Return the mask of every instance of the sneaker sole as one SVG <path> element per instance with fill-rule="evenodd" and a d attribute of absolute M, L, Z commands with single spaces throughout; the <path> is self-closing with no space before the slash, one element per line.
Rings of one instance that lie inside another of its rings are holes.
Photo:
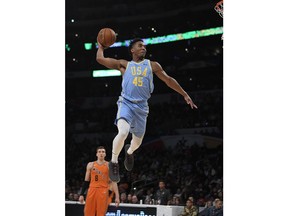
<path fill-rule="evenodd" d="M 120 176 L 116 176 L 114 175 L 112 169 L 113 171 L 112 167 L 112 163 L 110 160 L 109 165 L 109 176 L 110 180 L 117 183 L 120 182 Z"/>

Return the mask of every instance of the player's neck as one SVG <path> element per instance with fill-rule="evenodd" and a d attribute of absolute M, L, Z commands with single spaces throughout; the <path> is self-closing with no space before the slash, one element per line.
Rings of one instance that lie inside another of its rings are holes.
<path fill-rule="evenodd" d="M 96 162 L 100 165 L 104 164 L 105 162 L 105 160 L 99 160 L 99 158 Z"/>
<path fill-rule="evenodd" d="M 132 60 L 135 62 L 139 63 L 140 62 L 144 60 L 146 58 L 142 57 L 134 57 Z"/>

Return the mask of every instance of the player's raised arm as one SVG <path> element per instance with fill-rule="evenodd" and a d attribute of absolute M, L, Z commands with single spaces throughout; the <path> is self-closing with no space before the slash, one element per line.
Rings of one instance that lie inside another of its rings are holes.
<path fill-rule="evenodd" d="M 125 70 L 128 63 L 128 61 L 126 60 L 121 59 L 119 60 L 112 58 L 108 58 L 104 56 L 104 48 L 98 41 L 98 48 L 96 56 L 96 61 L 100 64 L 108 68 L 113 69 L 119 70 L 122 74 L 123 74 Z"/>
<path fill-rule="evenodd" d="M 194 103 L 190 97 L 187 93 L 179 84 L 174 78 L 168 75 L 167 74 L 163 69 L 161 65 L 157 62 L 153 61 L 151 61 L 151 66 L 153 71 L 157 76 L 159 78 L 164 82 L 165 82 L 167 86 L 174 90 L 183 96 L 186 102 L 186 103 L 190 105 L 192 109 L 194 108 L 198 108 Z"/>

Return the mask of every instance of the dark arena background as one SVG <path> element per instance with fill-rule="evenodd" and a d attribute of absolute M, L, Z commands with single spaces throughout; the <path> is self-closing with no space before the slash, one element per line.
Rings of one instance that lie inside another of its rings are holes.
<path fill-rule="evenodd" d="M 66 4 L 66 71 L 65 92 L 66 96 L 65 179 L 66 216 L 83 215 L 83 205 L 76 204 L 84 177 L 87 163 L 96 159 L 95 154 L 97 145 L 105 145 L 107 153 L 106 160 L 111 160 L 112 141 L 118 131 L 114 123 L 117 110 L 116 102 L 121 90 L 121 76 L 99 76 L 98 70 L 108 70 L 103 66 L 97 63 L 95 58 L 97 49 L 96 44 L 97 35 L 101 28 L 110 27 L 117 33 L 116 45 L 105 50 L 105 56 L 130 60 L 126 41 L 139 37 L 147 40 L 147 51 L 146 58 L 159 62 L 168 75 L 173 76 L 190 96 L 199 109 L 191 109 L 185 102 L 183 97 L 165 85 L 158 77 L 154 76 L 155 89 L 149 101 L 150 112 L 148 116 L 146 132 L 142 145 L 135 153 L 135 165 L 131 172 L 126 171 L 123 164 L 124 158 L 123 149 L 119 158 L 121 180 L 118 185 L 120 192 L 137 196 L 138 202 L 135 206 L 149 209 L 153 212 L 156 207 L 153 197 L 158 189 L 158 180 L 164 179 L 171 195 L 168 205 L 184 207 L 188 198 L 193 197 L 194 203 L 199 209 L 199 215 L 204 214 L 208 203 L 218 198 L 223 200 L 223 43 L 221 39 L 223 32 L 223 20 L 214 9 L 217 1 L 207 0 L 171 0 L 167 1 L 159 0 L 152 1 L 110 0 L 97 1 L 93 0 L 68 0 Z M 144 215 L 148 214 L 141 210 L 132 214 Z M 126 213 L 123 204 L 121 214 Z M 130 142 L 131 136 L 127 138 L 126 143 Z M 79 211 L 72 209 L 81 207 Z M 106 215 L 114 215 L 109 211 Z M 152 215 L 157 213 L 148 213 Z"/>

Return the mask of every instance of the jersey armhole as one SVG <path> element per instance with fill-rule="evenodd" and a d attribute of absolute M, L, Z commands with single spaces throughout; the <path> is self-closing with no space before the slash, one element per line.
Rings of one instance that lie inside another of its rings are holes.
<path fill-rule="evenodd" d="M 127 65 L 123 74 L 122 75 L 123 77 L 126 73 L 126 71 L 127 71 L 130 64 L 129 60 L 127 64 Z"/>
<path fill-rule="evenodd" d="M 94 161 L 93 160 L 92 165 L 90 170 L 92 170 L 96 164 L 96 161 Z"/>
<path fill-rule="evenodd" d="M 148 58 L 148 64 L 150 68 L 152 74 L 153 74 L 152 65 L 151 67 L 151 62 Z"/>

